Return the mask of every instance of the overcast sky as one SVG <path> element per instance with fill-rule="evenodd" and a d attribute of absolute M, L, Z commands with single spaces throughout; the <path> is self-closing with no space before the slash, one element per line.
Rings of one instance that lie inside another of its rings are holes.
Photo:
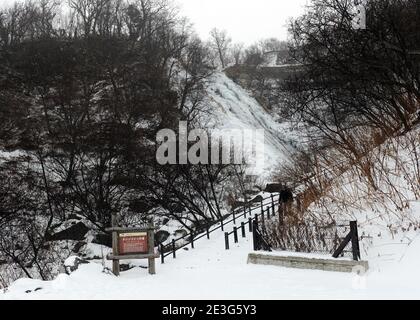
<path fill-rule="evenodd" d="M 287 38 L 287 23 L 289 18 L 298 16 L 303 13 L 304 7 L 308 0 L 175 0 L 180 6 L 182 15 L 187 16 L 194 25 L 199 35 L 203 38 L 207 38 L 209 33 L 212 28 L 226 29 L 235 42 L 242 42 L 250 44 L 262 38 L 275 37 L 284 40 Z"/>

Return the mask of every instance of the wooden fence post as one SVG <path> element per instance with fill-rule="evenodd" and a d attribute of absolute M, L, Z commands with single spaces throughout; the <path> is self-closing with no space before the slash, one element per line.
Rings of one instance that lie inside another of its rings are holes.
<path fill-rule="evenodd" d="M 236 225 L 233 229 L 234 238 L 234 242 L 237 243 L 238 243 L 238 236 L 237 229 Z"/>
<path fill-rule="evenodd" d="M 221 220 L 221 230 L 224 231 L 224 221 L 222 217 Z"/>
<path fill-rule="evenodd" d="M 164 264 L 165 255 L 164 250 L 164 246 L 161 242 L 160 247 L 161 259 L 161 263 Z"/>
<path fill-rule="evenodd" d="M 112 240 L 113 254 L 114 256 L 118 256 L 119 254 L 118 241 L 118 232 L 114 231 L 112 233 Z M 112 269 L 115 276 L 119 276 L 120 274 L 120 267 L 119 260 L 113 260 Z M 113 228 L 117 227 L 117 218 L 116 214 L 113 214 L 111 219 L 112 219 L 111 223 Z"/>
<path fill-rule="evenodd" d="M 194 234 L 192 231 L 190 235 L 191 248 L 194 249 Z"/>
<path fill-rule="evenodd" d="M 155 254 L 154 247 L 154 225 L 152 224 L 148 226 L 150 228 L 148 232 L 149 234 L 148 241 L 149 249 L 149 253 L 150 255 L 154 255 Z M 155 258 L 154 257 L 152 258 L 148 258 L 148 266 L 149 274 L 153 275 L 156 274 Z"/>
<path fill-rule="evenodd" d="M 271 204 L 273 216 L 275 215 L 275 209 L 274 196 L 275 195 L 271 194 L 271 198 L 272 202 L 271 200 L 272 204 Z"/>
<path fill-rule="evenodd" d="M 264 210 L 261 215 L 261 223 L 263 227 L 265 224 L 265 217 Z"/>
<path fill-rule="evenodd" d="M 252 232 L 252 220 L 251 216 L 248 220 L 249 230 L 249 232 Z"/>
<path fill-rule="evenodd" d="M 236 225 L 236 218 L 235 209 L 233 212 L 233 224 Z"/>
<path fill-rule="evenodd" d="M 258 243 L 258 239 L 257 232 L 258 224 L 255 220 L 253 223 L 253 245 L 254 251 L 258 251 L 259 250 Z"/>
<path fill-rule="evenodd" d="M 225 233 L 225 249 L 228 250 L 229 250 L 229 235 L 226 231 Z"/>
<path fill-rule="evenodd" d="M 242 238 L 245 238 L 246 237 L 245 224 L 244 222 L 241 222 L 241 228 L 242 234 Z"/>
<path fill-rule="evenodd" d="M 247 216 L 246 205 L 244 205 L 244 218 L 248 217 Z"/>
<path fill-rule="evenodd" d="M 210 239 L 209 227 L 207 225 L 206 229 L 207 239 Z"/>
<path fill-rule="evenodd" d="M 175 241 L 176 240 L 172 239 L 172 248 L 173 258 L 176 259 L 176 246 Z"/>
<path fill-rule="evenodd" d="M 256 214 L 254 220 L 255 218 L 255 222 L 258 227 L 259 222 L 258 219 L 258 214 Z M 253 225 L 253 229 L 254 231 L 254 227 Z"/>
<path fill-rule="evenodd" d="M 357 221 L 351 221 L 350 224 L 350 229 L 352 246 L 353 260 L 358 261 L 360 258 L 361 257 L 360 252 L 359 241 L 358 232 Z"/>
<path fill-rule="evenodd" d="M 270 207 L 268 206 L 266 208 L 267 214 L 267 218 L 269 221 L 271 217 L 270 216 Z"/>

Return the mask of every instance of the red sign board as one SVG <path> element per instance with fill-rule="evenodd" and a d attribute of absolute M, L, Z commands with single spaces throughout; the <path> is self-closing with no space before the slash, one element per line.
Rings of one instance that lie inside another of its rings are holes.
<path fill-rule="evenodd" d="M 140 232 L 136 233 L 123 233 L 119 234 L 119 255 L 135 254 L 144 253 L 148 253 L 148 238 L 146 232 Z"/>

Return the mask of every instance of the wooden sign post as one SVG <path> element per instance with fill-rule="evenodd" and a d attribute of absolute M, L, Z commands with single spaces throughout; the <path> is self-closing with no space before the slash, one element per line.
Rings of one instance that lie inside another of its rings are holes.
<path fill-rule="evenodd" d="M 113 253 L 106 258 L 113 261 L 113 273 L 118 277 L 120 273 L 120 267 L 119 260 L 136 259 L 148 259 L 148 266 L 149 274 L 156 274 L 155 265 L 155 258 L 159 258 L 159 254 L 155 254 L 154 249 L 154 232 L 155 230 L 153 225 L 141 228 L 124 228 L 116 227 L 108 228 L 107 231 L 112 233 L 112 239 Z"/>

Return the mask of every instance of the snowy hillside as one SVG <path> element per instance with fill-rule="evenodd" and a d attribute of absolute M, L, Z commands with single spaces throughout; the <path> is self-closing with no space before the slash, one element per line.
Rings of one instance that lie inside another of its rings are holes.
<path fill-rule="evenodd" d="M 250 130 L 263 129 L 265 134 L 264 141 L 256 141 L 264 144 L 264 164 L 263 168 L 257 168 L 264 173 L 260 176 L 264 179 L 269 180 L 271 172 L 279 165 L 290 159 L 298 138 L 291 128 L 289 123 L 282 123 L 276 122 L 271 114 L 266 110 L 244 89 L 229 78 L 224 73 L 220 72 L 214 75 L 210 81 L 210 85 L 208 89 L 209 97 L 208 103 L 211 114 L 208 120 L 209 125 L 219 129 L 231 129 Z"/>

